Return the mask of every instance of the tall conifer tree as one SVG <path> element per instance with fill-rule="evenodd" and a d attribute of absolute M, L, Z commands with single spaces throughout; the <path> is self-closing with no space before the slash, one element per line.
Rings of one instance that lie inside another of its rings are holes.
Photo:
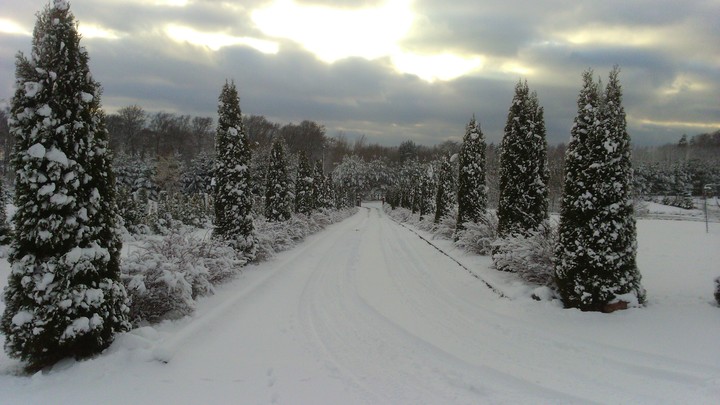
<path fill-rule="evenodd" d="M 332 191 L 329 181 L 324 172 L 322 160 L 317 160 L 314 167 L 313 174 L 313 194 L 314 206 L 316 210 L 331 208 L 333 204 Z"/>
<path fill-rule="evenodd" d="M 467 126 L 459 157 L 458 192 L 457 190 L 458 207 L 457 230 L 462 230 L 464 222 L 479 222 L 484 214 L 487 207 L 487 195 L 485 185 L 485 152 L 486 146 L 483 134 L 474 116 Z"/>
<path fill-rule="evenodd" d="M 640 283 L 641 277 L 636 265 L 636 234 L 630 190 L 632 179 L 632 169 L 630 159 L 630 140 L 626 130 L 626 120 L 622 102 L 621 88 L 618 79 L 619 70 L 615 68 L 610 74 L 610 79 L 603 96 L 594 78 L 591 69 L 583 73 L 583 87 L 578 98 L 578 111 L 566 155 L 565 187 L 563 196 L 556 268 L 556 281 L 565 305 L 585 310 L 606 311 L 618 301 L 644 303 L 646 293 Z"/>
<path fill-rule="evenodd" d="M 6 306 L 1 323 L 6 338 L 5 348 L 9 355 L 27 361 L 30 368 L 39 368 L 65 357 L 84 357 L 100 352 L 112 342 L 115 334 L 129 328 L 127 298 L 119 270 L 121 243 L 117 224 L 118 214 L 115 197 L 115 183 L 108 146 L 108 137 L 100 102 L 101 87 L 90 75 L 87 52 L 81 45 L 75 19 L 66 1 L 56 0 L 39 14 L 33 35 L 31 59 L 19 53 L 16 63 L 16 91 L 12 101 L 10 127 L 16 140 L 12 163 L 17 175 L 15 201 L 17 209 L 14 219 L 16 234 L 8 257 L 12 270 L 4 294 Z"/>
<path fill-rule="evenodd" d="M 9 243 L 11 234 L 11 228 L 7 222 L 6 201 L 6 196 L 4 182 L 0 178 L 0 245 L 5 245 Z"/>
<path fill-rule="evenodd" d="M 523 234 L 540 226 L 548 217 L 548 195 L 547 186 L 549 175 L 546 154 L 547 147 L 543 111 L 534 92 L 530 93 L 527 82 L 519 82 L 516 86 L 514 95 L 508 115 L 500 151 L 500 174 L 498 216 L 498 232 L 502 237 L 517 233 Z"/>
<path fill-rule="evenodd" d="M 313 179 L 312 170 L 306 154 L 303 150 L 299 154 L 297 175 L 295 185 L 295 212 L 305 214 L 310 214 L 314 208 L 313 199 Z"/>
<path fill-rule="evenodd" d="M 284 221 L 290 219 L 292 212 L 292 195 L 286 157 L 282 139 L 278 137 L 274 142 L 271 149 L 266 181 L 265 208 L 264 213 L 268 221 Z"/>
<path fill-rule="evenodd" d="M 452 166 L 451 157 L 447 156 L 442 160 L 438 176 L 438 182 L 436 194 L 436 202 L 434 223 L 439 223 L 441 219 L 450 213 L 455 202 L 456 185 Z"/>
<path fill-rule="evenodd" d="M 215 224 L 214 235 L 229 241 L 235 249 L 242 252 L 252 259 L 255 255 L 256 245 L 252 212 L 251 176 L 249 170 L 251 154 L 244 129 L 237 90 L 234 82 L 225 82 L 219 97 L 218 120 L 215 145 L 216 149 L 215 190 Z"/>

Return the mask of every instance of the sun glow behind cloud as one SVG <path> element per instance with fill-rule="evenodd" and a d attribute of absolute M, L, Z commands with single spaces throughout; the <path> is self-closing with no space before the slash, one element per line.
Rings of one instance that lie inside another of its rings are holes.
<path fill-rule="evenodd" d="M 432 82 L 438 80 L 447 81 L 458 77 L 471 71 L 481 68 L 483 64 L 483 60 L 479 57 L 475 57 L 467 58 L 452 54 L 421 55 L 401 52 L 394 54 L 391 58 L 394 65 L 400 72 L 414 74 L 425 81 Z"/>
<path fill-rule="evenodd" d="M 0 19 L 0 33 L 15 34 L 23 35 L 28 36 L 32 35 L 32 32 L 27 30 L 20 25 L 10 20 L 4 19 Z"/>
<path fill-rule="evenodd" d="M 277 0 L 269 6 L 253 11 L 251 17 L 253 21 L 266 35 L 294 40 L 316 55 L 322 60 L 329 63 L 352 56 L 374 59 L 393 53 L 398 42 L 409 32 L 413 19 L 409 0 L 390 1 L 378 8 L 350 9 L 343 9 L 318 6 L 303 6 L 289 0 Z"/>
<path fill-rule="evenodd" d="M 276 0 L 267 7 L 257 9 L 251 13 L 252 20 L 263 33 L 271 37 L 290 39 L 300 44 L 324 62 L 331 63 L 350 57 L 359 57 L 371 60 L 389 57 L 395 69 L 402 73 L 414 74 L 426 81 L 443 80 L 451 80 L 481 66 L 483 61 L 477 56 L 466 57 L 448 53 L 434 54 L 421 54 L 404 51 L 399 44 L 410 33 L 415 15 L 412 9 L 412 0 L 389 0 L 378 7 L 369 7 L 358 9 L 333 8 L 322 6 L 303 6 L 291 0 Z"/>
<path fill-rule="evenodd" d="M 279 50 L 279 45 L 275 42 L 249 37 L 238 37 L 219 32 L 201 32 L 189 27 L 174 25 L 168 25 L 165 29 L 166 33 L 176 41 L 185 42 L 200 46 L 204 46 L 214 51 L 216 51 L 224 47 L 238 45 L 243 45 L 251 47 L 265 54 L 276 54 Z"/>

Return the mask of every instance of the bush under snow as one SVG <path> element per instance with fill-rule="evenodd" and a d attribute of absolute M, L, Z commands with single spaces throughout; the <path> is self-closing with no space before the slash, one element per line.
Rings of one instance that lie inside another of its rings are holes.
<path fill-rule="evenodd" d="M 173 233 L 160 239 L 146 241 L 146 246 L 131 254 L 122 264 L 122 278 L 131 299 L 130 314 L 133 323 L 156 322 L 165 319 L 176 319 L 192 313 L 195 307 L 195 299 L 200 296 L 212 294 L 214 290 L 213 286 L 233 276 L 247 261 L 236 253 L 233 248 L 216 239 L 200 238 L 179 233 Z"/>
<path fill-rule="evenodd" d="M 456 237 L 455 245 L 463 249 L 468 252 L 480 255 L 491 255 L 493 243 L 497 240 L 498 236 L 497 232 L 498 220 L 497 215 L 493 212 L 487 212 L 481 218 L 481 222 L 464 222 L 463 229 L 457 232 Z"/>
<path fill-rule="evenodd" d="M 546 222 L 541 225 L 539 229 L 530 231 L 527 235 L 516 234 L 496 240 L 493 244 L 493 261 L 496 269 L 515 273 L 526 282 L 546 286 L 554 287 L 554 251 L 557 238 L 557 228 Z"/>
<path fill-rule="evenodd" d="M 122 262 L 122 279 L 131 298 L 130 318 L 135 325 L 158 322 L 167 319 L 177 319 L 193 313 L 198 297 L 212 294 L 215 286 L 238 273 L 248 260 L 223 241 L 213 238 L 194 236 L 169 227 L 169 235 L 137 236 L 145 244 Z M 351 208 L 346 210 L 313 212 L 309 215 L 295 214 L 290 220 L 282 222 L 268 222 L 262 217 L 255 219 L 255 235 L 258 241 L 256 261 L 266 260 L 278 252 L 290 249 L 309 235 L 319 231 L 354 214 L 358 209 Z"/>

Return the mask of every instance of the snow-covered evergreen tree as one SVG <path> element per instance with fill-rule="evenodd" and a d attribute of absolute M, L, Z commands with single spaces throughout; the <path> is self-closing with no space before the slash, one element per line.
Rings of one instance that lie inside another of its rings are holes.
<path fill-rule="evenodd" d="M 215 145 L 216 149 L 215 190 L 215 225 L 214 236 L 227 240 L 237 251 L 243 252 L 250 258 L 254 257 L 256 247 L 252 211 L 252 199 L 249 168 L 251 154 L 248 143 L 247 137 L 244 131 L 238 93 L 234 82 L 226 82 L 223 87 L 219 99 L 218 116 L 218 122 Z"/>
<path fill-rule="evenodd" d="M 322 160 L 317 160 L 314 167 L 313 176 L 313 194 L 314 206 L 316 210 L 332 208 L 333 204 L 332 189 L 328 179 L 324 172 Z"/>
<path fill-rule="evenodd" d="M 264 214 L 268 221 L 285 221 L 291 218 L 292 212 L 293 197 L 290 182 L 286 157 L 282 139 L 278 137 L 273 143 L 270 155 L 269 164 L 266 181 Z"/>
<path fill-rule="evenodd" d="M 622 102 L 622 93 L 618 78 L 619 69 L 615 68 L 610 74 L 610 79 L 603 96 L 593 77 L 593 72 L 589 70 L 583 73 L 583 87 L 578 98 L 578 111 L 572 131 L 572 136 L 566 154 L 565 188 L 563 197 L 555 273 L 556 281 L 564 303 L 568 307 L 577 307 L 584 310 L 607 311 L 618 305 L 644 303 L 645 292 L 640 283 L 641 277 L 636 265 L 636 232 L 631 194 L 632 172 L 630 157 L 630 139 L 626 129 L 626 120 Z"/>
<path fill-rule="evenodd" d="M 11 235 L 11 229 L 7 221 L 6 202 L 6 198 L 4 182 L 0 178 L 0 245 L 5 245 L 9 243 Z"/>
<path fill-rule="evenodd" d="M 476 223 L 481 220 L 487 207 L 487 194 L 485 184 L 485 150 L 486 146 L 483 134 L 474 116 L 466 127 L 466 132 L 459 156 L 458 189 L 457 193 L 458 207 L 457 230 L 462 230 L 464 222 L 472 222 Z"/>
<path fill-rule="evenodd" d="M 312 170 L 306 154 L 303 150 L 299 154 L 297 175 L 295 183 L 295 212 L 305 214 L 309 214 L 314 210 L 313 195 L 313 179 Z"/>
<path fill-rule="evenodd" d="M 435 205 L 435 196 L 434 192 L 437 184 L 434 172 L 434 168 L 432 164 L 428 164 L 424 166 L 421 174 L 419 187 L 420 191 L 419 196 L 418 210 L 420 219 L 421 219 L 430 214 L 434 213 Z"/>
<path fill-rule="evenodd" d="M 31 58 L 19 53 L 16 63 L 16 91 L 12 101 L 10 127 L 16 141 L 12 162 L 17 175 L 15 201 L 17 209 L 14 219 L 16 234 L 8 257 L 12 268 L 4 295 L 6 306 L 1 323 L 6 338 L 5 349 L 10 356 L 26 360 L 30 368 L 38 368 L 70 356 L 78 358 L 92 355 L 104 349 L 113 341 L 115 334 L 129 328 L 126 290 L 120 280 L 120 242 L 115 187 L 107 136 L 100 100 L 100 85 L 90 75 L 87 52 L 81 45 L 75 19 L 66 1 L 56 0 L 39 13 L 34 32 Z"/>
<path fill-rule="evenodd" d="M 212 181 L 215 163 L 214 157 L 205 152 L 201 152 L 194 157 L 181 173 L 180 180 L 182 187 L 182 191 L 186 194 L 210 194 L 212 191 Z"/>
<path fill-rule="evenodd" d="M 498 233 L 502 237 L 518 233 L 524 233 L 538 228 L 548 217 L 548 192 L 547 187 L 549 176 L 547 165 L 547 147 L 543 111 L 534 92 L 530 93 L 527 82 L 519 82 L 516 86 L 514 95 L 506 123 L 504 136 L 501 144 L 500 161 L 499 203 L 497 212 L 498 218 Z"/>
<path fill-rule="evenodd" d="M 441 219 L 447 215 L 452 211 L 455 201 L 456 188 L 451 159 L 453 159 L 449 155 L 442 160 L 438 177 L 438 181 L 436 194 L 435 215 L 434 222 L 439 223 Z"/>

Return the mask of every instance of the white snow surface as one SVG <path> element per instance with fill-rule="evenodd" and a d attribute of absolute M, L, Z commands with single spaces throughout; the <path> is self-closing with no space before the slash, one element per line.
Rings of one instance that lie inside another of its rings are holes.
<path fill-rule="evenodd" d="M 385 215 L 378 204 L 366 204 L 358 214 L 313 236 L 291 251 L 281 253 L 269 262 L 247 267 L 241 277 L 218 288 L 215 295 L 200 301 L 193 317 L 123 333 L 105 353 L 93 359 L 79 362 L 68 360 L 30 377 L 16 375 L 20 364 L 0 354 L 0 403 L 15 404 L 190 404 L 213 403 L 264 404 L 425 404 L 552 403 L 717 404 L 720 397 L 720 310 L 712 300 L 713 278 L 720 275 L 720 224 L 712 223 L 708 234 L 703 223 L 686 221 L 639 220 L 639 264 L 649 299 L 648 306 L 603 315 L 563 309 L 556 301 L 534 301 L 528 297 L 537 288 L 520 283 L 513 275 L 490 270 L 490 258 L 462 254 L 447 241 L 431 241 L 508 296 L 504 299 L 443 254 Z M 5 283 L 9 269 L 6 261 L 0 259 L 0 283 Z M 72 328 L 85 329 L 84 319 Z"/>

